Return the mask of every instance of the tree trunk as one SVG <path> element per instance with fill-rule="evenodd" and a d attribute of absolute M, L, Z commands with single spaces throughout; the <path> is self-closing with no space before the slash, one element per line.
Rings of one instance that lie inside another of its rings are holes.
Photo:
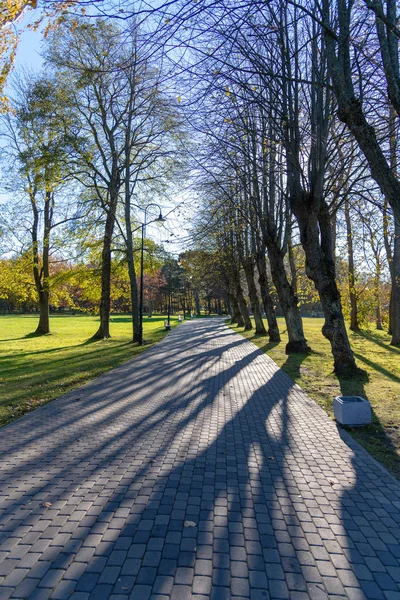
<path fill-rule="evenodd" d="M 391 299 L 391 316 L 392 334 L 391 345 L 400 346 L 400 207 L 393 207 L 394 219 L 394 236 L 393 259 L 392 263 L 393 267 L 392 294 Z"/>
<path fill-rule="evenodd" d="M 39 293 L 39 322 L 35 333 L 43 335 L 44 334 L 50 334 L 49 305 L 49 293 L 45 289 L 41 289 Z"/>
<path fill-rule="evenodd" d="M 230 301 L 229 295 L 227 294 L 224 299 L 224 305 L 226 312 L 227 315 L 231 315 L 232 317 L 232 309 Z"/>
<path fill-rule="evenodd" d="M 244 327 L 244 320 L 242 314 L 240 310 L 238 301 L 236 297 L 233 293 L 229 292 L 228 291 L 228 295 L 232 311 L 231 314 L 231 324 L 236 324 L 240 327 Z"/>
<path fill-rule="evenodd" d="M 358 371 L 348 337 L 346 329 L 341 305 L 340 296 L 335 277 L 335 268 L 332 254 L 331 233 L 331 226 L 327 205 L 321 208 L 320 201 L 304 191 L 301 196 L 292 200 L 292 208 L 299 225 L 301 242 L 306 256 L 306 274 L 314 283 L 319 295 L 325 319 L 322 333 L 330 342 L 334 359 L 334 371 L 339 375 L 349 375 L 358 373 Z"/>
<path fill-rule="evenodd" d="M 110 194 L 110 204 L 107 213 L 104 236 L 103 240 L 102 259 L 101 290 L 100 315 L 100 325 L 96 333 L 94 334 L 93 339 L 106 339 L 110 337 L 109 325 L 110 315 L 111 281 L 111 264 L 112 238 L 115 221 L 115 214 L 117 202 L 119 186 L 114 190 L 114 194 Z"/>
<path fill-rule="evenodd" d="M 337 211 L 335 207 L 331 215 L 331 237 L 332 241 L 331 246 L 332 257 L 335 264 L 336 266 L 336 255 L 337 233 Z"/>
<path fill-rule="evenodd" d="M 132 141 L 131 137 L 133 113 L 133 91 L 131 86 L 131 92 L 129 100 L 129 105 L 128 116 L 125 133 L 125 149 L 124 147 L 125 163 L 124 196 L 125 230 L 126 238 L 126 247 L 128 267 L 128 272 L 130 284 L 131 314 L 132 314 L 132 342 L 139 342 L 142 332 L 140 332 L 139 299 L 133 248 L 133 239 L 131 217 L 131 148 Z M 144 233 L 142 229 L 142 244 Z M 142 298 L 144 292 L 141 290 Z"/>
<path fill-rule="evenodd" d="M 267 273 L 267 267 L 266 263 L 265 250 L 263 250 L 256 255 L 257 267 L 259 275 L 259 282 L 262 301 L 268 324 L 268 330 L 269 342 L 280 342 L 281 340 L 273 302 L 271 297 Z"/>
<path fill-rule="evenodd" d="M 392 252 L 392 247 L 390 241 L 389 229 L 390 219 L 388 213 L 388 204 L 386 199 L 383 208 L 383 233 L 387 262 L 388 262 L 392 285 L 391 290 L 389 306 L 389 313 L 388 332 L 391 336 L 393 332 L 392 327 L 393 294 L 394 284 L 393 253 Z"/>
<path fill-rule="evenodd" d="M 128 250 L 128 269 L 130 284 L 131 311 L 132 315 L 132 342 L 139 342 L 139 331 L 140 327 L 139 322 L 139 312 L 138 289 L 137 280 L 134 260 L 133 255 L 133 251 L 131 254 Z"/>
<path fill-rule="evenodd" d="M 350 329 L 353 331 L 359 331 L 357 297 L 355 287 L 355 277 L 354 258 L 353 243 L 352 228 L 348 196 L 346 194 L 344 205 L 347 239 L 348 261 L 348 280 L 349 286 L 350 308 Z"/>
<path fill-rule="evenodd" d="M 195 301 L 196 315 L 199 316 L 201 315 L 199 293 L 197 289 L 195 289 L 194 292 L 195 297 Z"/>
<path fill-rule="evenodd" d="M 131 227 L 130 204 L 130 199 L 129 197 L 125 199 L 125 212 L 126 234 L 126 247 L 128 267 L 128 272 L 130 284 L 131 313 L 132 315 L 132 342 L 139 342 L 139 313 L 138 290 L 135 266 L 133 252 L 133 241 Z"/>
<path fill-rule="evenodd" d="M 264 325 L 260 309 L 260 304 L 254 280 L 254 266 L 251 259 L 244 259 L 242 263 L 246 278 L 249 294 L 250 301 L 254 318 L 255 324 L 255 330 L 256 334 L 265 335 L 267 333 Z"/>
<path fill-rule="evenodd" d="M 289 264 L 291 276 L 291 284 L 294 293 L 296 297 L 298 296 L 297 281 L 297 273 L 293 248 L 291 236 L 291 230 L 288 236 L 288 254 Z"/>
<path fill-rule="evenodd" d="M 382 319 L 381 307 L 380 298 L 380 284 L 379 281 L 376 287 L 375 291 L 376 297 L 376 326 L 377 330 L 383 330 Z"/>
<path fill-rule="evenodd" d="M 50 234 L 52 221 L 54 198 L 52 192 L 46 191 L 43 214 L 44 220 L 43 245 L 42 256 L 42 267 L 40 270 L 39 263 L 38 228 L 39 224 L 39 214 L 36 203 L 36 199 L 34 195 L 30 197 L 34 218 L 31 231 L 32 235 L 33 265 L 33 271 L 36 289 L 38 294 L 39 314 L 39 323 L 34 333 L 41 335 L 50 334 L 49 303 L 49 290 L 48 286 L 49 272 L 49 260 Z"/>
<path fill-rule="evenodd" d="M 244 329 L 246 331 L 252 330 L 252 324 L 248 313 L 246 301 L 244 297 L 241 285 L 239 279 L 236 283 L 236 296 L 243 321 Z"/>
<path fill-rule="evenodd" d="M 302 321 L 297 303 L 297 299 L 287 278 L 282 253 L 268 238 L 266 242 L 271 268 L 272 279 L 277 291 L 281 307 L 283 311 L 288 333 L 289 341 L 285 348 L 286 354 L 297 353 L 309 353 L 311 350 L 305 338 Z"/>

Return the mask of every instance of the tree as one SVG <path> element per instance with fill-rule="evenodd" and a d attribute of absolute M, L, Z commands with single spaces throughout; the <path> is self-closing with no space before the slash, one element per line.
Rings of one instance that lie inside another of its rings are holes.
<path fill-rule="evenodd" d="M 151 189 L 160 191 L 165 184 L 167 173 L 171 176 L 174 164 L 171 156 L 176 147 L 170 140 L 178 136 L 179 120 L 160 90 L 160 72 L 147 58 L 146 50 L 135 23 L 131 23 L 129 42 L 125 32 L 104 20 L 82 20 L 78 23 L 68 18 L 52 37 L 46 55 L 49 63 L 56 69 L 59 82 L 65 89 L 71 79 L 76 81 L 76 86 L 70 86 L 69 97 L 71 109 L 77 116 L 70 130 L 71 137 L 86 140 L 86 144 L 76 147 L 76 169 L 81 182 L 91 191 L 104 215 L 104 227 L 102 261 L 102 293 L 100 307 L 100 326 L 94 338 L 109 338 L 111 259 L 114 241 L 118 233 L 124 240 L 130 278 L 133 321 L 133 340 L 138 337 L 138 300 L 132 231 L 135 227 L 132 198 Z"/>
<path fill-rule="evenodd" d="M 28 197 L 30 207 L 31 217 L 29 221 L 33 272 L 38 299 L 40 316 L 36 334 L 50 334 L 49 305 L 49 285 L 51 250 L 51 235 L 54 228 L 61 224 L 56 218 L 56 197 L 65 182 L 66 172 L 65 163 L 70 151 L 70 144 L 63 127 L 65 115 L 60 119 L 55 110 L 56 105 L 60 109 L 61 102 L 54 81 L 44 77 L 19 79 L 19 86 L 12 111 L 3 117 L 4 135 L 7 141 L 6 156 L 13 166 L 16 179 L 10 178 L 6 184 L 6 189 L 22 194 L 22 201 Z M 61 222 L 65 223 L 68 219 L 66 208 Z"/>
<path fill-rule="evenodd" d="M 370 98 L 370 74 L 366 67 L 362 70 L 355 68 L 359 52 L 353 52 L 351 30 L 354 23 L 353 14 L 359 19 L 363 18 L 360 12 L 355 13 L 355 3 L 344 0 L 337 0 L 333 3 L 328 0 L 323 0 L 321 4 L 321 19 L 323 23 L 329 71 L 338 107 L 338 116 L 355 138 L 367 161 L 373 178 L 379 186 L 388 204 L 392 208 L 395 232 L 392 265 L 392 345 L 400 345 L 400 184 L 385 148 L 385 140 L 381 141 L 378 137 L 378 128 L 382 120 L 382 112 L 377 108 L 375 114 L 375 121 L 367 118 L 366 100 Z M 384 12 L 382 1 L 372 3 L 366 2 L 367 9 L 375 12 L 375 37 L 367 23 L 369 46 L 378 51 L 380 60 L 378 72 L 381 83 L 374 87 L 374 100 L 379 89 L 384 108 L 390 103 L 400 117 L 400 77 L 398 53 L 398 45 L 399 33 L 397 27 L 396 2 L 391 0 L 386 3 L 386 13 Z M 374 80 L 376 77 L 376 61 L 375 56 L 372 65 Z M 357 88 L 361 93 L 356 93 Z"/>

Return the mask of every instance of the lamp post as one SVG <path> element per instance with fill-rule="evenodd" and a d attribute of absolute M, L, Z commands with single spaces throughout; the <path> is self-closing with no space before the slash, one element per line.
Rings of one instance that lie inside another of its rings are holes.
<path fill-rule="evenodd" d="M 160 206 L 155 203 L 151 203 L 145 207 L 144 212 L 144 221 L 141 226 L 142 230 L 141 247 L 140 279 L 140 289 L 139 312 L 139 345 L 142 346 L 143 344 L 143 286 L 144 264 L 144 247 L 145 229 L 147 224 L 154 222 L 160 224 L 164 223 L 166 220 L 162 215 L 162 211 Z M 147 223 L 147 212 L 150 207 L 157 207 L 160 212 L 158 217 Z"/>
<path fill-rule="evenodd" d="M 170 328 L 170 324 L 171 304 L 171 265 L 169 265 L 169 269 L 168 286 L 168 306 L 167 323 L 169 328 Z"/>

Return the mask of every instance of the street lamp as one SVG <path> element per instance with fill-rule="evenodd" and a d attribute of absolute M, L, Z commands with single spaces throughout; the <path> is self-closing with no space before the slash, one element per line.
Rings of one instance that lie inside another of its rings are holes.
<path fill-rule="evenodd" d="M 140 290 L 139 313 L 139 345 L 142 346 L 143 344 L 143 285 L 144 263 L 144 247 L 145 229 L 147 224 L 151 223 L 155 223 L 162 224 L 167 220 L 162 216 L 162 211 L 160 206 L 155 203 L 151 203 L 145 207 L 144 212 L 144 221 L 141 226 L 142 230 L 141 249 L 141 258 L 140 281 Z M 160 212 L 158 217 L 147 223 L 147 212 L 150 207 L 157 207 Z"/>

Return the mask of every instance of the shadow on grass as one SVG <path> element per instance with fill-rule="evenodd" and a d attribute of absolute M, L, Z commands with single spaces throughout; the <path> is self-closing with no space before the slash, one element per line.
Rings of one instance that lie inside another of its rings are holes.
<path fill-rule="evenodd" d="M 359 331 L 353 335 L 361 337 L 371 342 L 376 344 L 384 349 L 396 354 L 400 355 L 400 348 L 390 345 L 389 340 L 388 339 L 388 343 L 383 342 L 380 334 L 369 331 Z"/>
<path fill-rule="evenodd" d="M 400 378 L 389 371 L 375 362 L 372 361 L 368 359 L 362 355 L 353 351 L 355 357 L 359 360 L 388 378 L 395 382 L 400 383 Z"/>
<path fill-rule="evenodd" d="M 286 359 L 285 363 L 282 365 L 282 369 L 295 381 L 301 378 L 301 373 L 300 368 L 305 359 L 309 356 L 309 353 L 297 353 L 295 354 L 289 354 Z"/>
<path fill-rule="evenodd" d="M 131 323 L 132 321 L 132 317 L 128 315 L 122 315 L 120 316 L 116 315 L 112 315 L 110 318 L 110 322 L 115 323 Z M 156 317 L 155 315 L 151 317 L 145 316 L 143 316 L 143 323 L 149 323 L 162 322 L 164 321 L 166 317 L 164 316 L 157 315 Z"/>
<path fill-rule="evenodd" d="M 400 475 L 400 458 L 397 453 L 397 447 L 389 435 L 384 425 L 371 407 L 372 413 L 372 424 L 362 427 L 350 427 L 337 424 L 338 430 L 344 430 L 350 432 L 353 437 L 368 451 L 372 453 L 377 459 L 385 463 L 398 478 Z M 342 395 L 351 396 L 359 396 L 368 399 L 365 389 L 365 385 L 369 380 L 368 373 L 364 372 L 358 376 L 350 378 L 338 377 L 339 382 Z M 356 353 L 353 353 L 357 358 L 385 375 L 389 376 L 389 372 Z"/>

